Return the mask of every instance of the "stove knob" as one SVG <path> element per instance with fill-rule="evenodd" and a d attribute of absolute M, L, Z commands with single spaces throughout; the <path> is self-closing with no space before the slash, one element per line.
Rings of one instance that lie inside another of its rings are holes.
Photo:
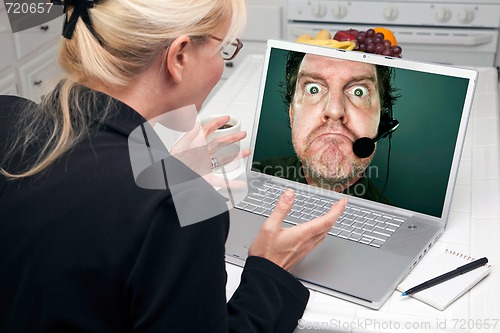
<path fill-rule="evenodd" d="M 397 7 L 387 7 L 385 8 L 383 13 L 384 17 L 387 21 L 395 21 L 399 14 Z"/>
<path fill-rule="evenodd" d="M 319 3 L 315 4 L 314 4 L 312 8 L 312 13 L 314 17 L 321 18 L 325 15 L 327 11 L 325 6 Z"/>
<path fill-rule="evenodd" d="M 470 9 L 463 9 L 459 14 L 458 19 L 460 23 L 466 24 L 472 22 L 472 21 L 474 18 L 474 11 Z"/>
<path fill-rule="evenodd" d="M 436 20 L 441 23 L 445 23 L 449 21 L 451 17 L 451 12 L 449 9 L 445 8 L 440 8 L 436 13 Z"/>
<path fill-rule="evenodd" d="M 333 16 L 338 19 L 344 18 L 347 14 L 347 7 L 341 4 L 338 4 L 333 7 Z"/>

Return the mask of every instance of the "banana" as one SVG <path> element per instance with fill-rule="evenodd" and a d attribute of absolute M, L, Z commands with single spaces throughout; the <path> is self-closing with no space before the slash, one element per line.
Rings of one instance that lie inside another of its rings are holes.
<path fill-rule="evenodd" d="M 349 50 L 353 50 L 356 46 L 357 45 L 356 41 L 342 41 L 342 42 L 332 39 L 310 39 L 300 38 L 302 39 L 297 38 L 296 41 L 301 43 L 326 47 Z"/>
<path fill-rule="evenodd" d="M 315 35 L 316 39 L 331 39 L 332 37 L 329 31 L 325 29 L 324 29 L 320 31 Z"/>
<path fill-rule="evenodd" d="M 357 46 L 357 42 L 355 41 L 349 41 L 351 45 L 346 48 L 346 50 L 350 51 L 354 50 Z"/>
<path fill-rule="evenodd" d="M 298 37 L 297 36 L 296 42 L 303 43 L 309 40 L 314 39 L 312 38 L 314 37 L 309 34 L 303 34 Z"/>

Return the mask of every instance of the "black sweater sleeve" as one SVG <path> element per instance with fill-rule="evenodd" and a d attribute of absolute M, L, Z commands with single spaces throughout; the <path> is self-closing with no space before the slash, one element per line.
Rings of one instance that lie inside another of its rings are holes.
<path fill-rule="evenodd" d="M 228 304 L 229 323 L 231 332 L 292 332 L 295 328 L 305 309 L 309 296 L 309 291 L 289 273 L 266 259 L 259 257 L 248 257 L 241 278 L 241 283 Z"/>

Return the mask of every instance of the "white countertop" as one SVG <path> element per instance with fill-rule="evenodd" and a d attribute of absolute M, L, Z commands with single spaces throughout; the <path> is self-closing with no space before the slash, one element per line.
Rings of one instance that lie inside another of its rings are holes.
<path fill-rule="evenodd" d="M 379 310 L 374 310 L 313 291 L 297 332 L 438 332 L 500 332 L 500 120 L 498 75 L 496 68 L 477 68 L 479 75 L 478 83 L 458 176 L 447 229 L 441 238 L 429 251 L 419 265 L 424 265 L 446 249 L 450 249 L 476 257 L 487 256 L 491 265 L 491 273 L 475 287 L 443 311 L 439 311 L 428 305 L 413 299 L 402 299 L 399 292 L 395 292 Z M 203 108 L 201 116 L 212 114 L 229 114 L 239 117 L 242 121 L 242 130 L 246 130 L 249 134 L 241 145 L 248 148 L 255 112 L 264 57 L 256 55 L 247 57 L 235 72 Z M 242 268 L 227 263 L 228 281 L 226 289 L 228 300 L 238 286 Z"/>

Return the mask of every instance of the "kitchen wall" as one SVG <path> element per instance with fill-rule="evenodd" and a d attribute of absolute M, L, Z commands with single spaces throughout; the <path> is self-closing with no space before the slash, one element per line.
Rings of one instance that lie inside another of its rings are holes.
<path fill-rule="evenodd" d="M 212 97 L 224 83 L 226 79 L 230 76 L 247 55 L 252 54 L 265 54 L 266 44 L 268 39 L 285 39 L 287 26 L 286 15 L 287 0 L 246 0 L 248 12 L 248 18 L 246 28 L 240 39 L 245 44 L 239 55 L 232 61 L 226 63 L 226 67 L 223 76 L 221 80 L 214 89 L 208 98 Z"/>
<path fill-rule="evenodd" d="M 284 38 L 286 29 L 286 23 L 285 19 L 286 15 L 286 0 L 273 0 L 269 1 L 263 0 L 247 0 L 248 15 L 247 26 L 240 38 L 244 44 L 244 46 L 240 53 L 233 61 L 227 62 L 221 85 L 227 77 L 229 77 L 234 70 L 248 54 L 265 54 L 266 43 L 268 39 L 280 39 Z"/>

